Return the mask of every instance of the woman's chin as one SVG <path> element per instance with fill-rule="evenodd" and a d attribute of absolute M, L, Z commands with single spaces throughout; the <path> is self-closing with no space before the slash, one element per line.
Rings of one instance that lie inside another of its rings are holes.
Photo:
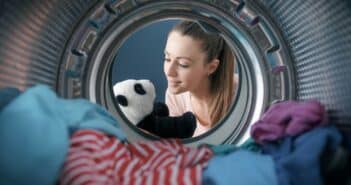
<path fill-rule="evenodd" d="M 185 91 L 181 89 L 181 88 L 177 86 L 177 87 L 172 86 L 168 86 L 168 91 L 173 94 L 178 94 L 184 92 L 185 92 Z"/>

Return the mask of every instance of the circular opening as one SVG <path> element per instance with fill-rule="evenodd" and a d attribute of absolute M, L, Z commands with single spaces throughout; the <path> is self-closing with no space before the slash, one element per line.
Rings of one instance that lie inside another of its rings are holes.
<path fill-rule="evenodd" d="M 195 112 L 190 97 L 189 88 L 195 85 L 200 87 L 206 84 L 206 78 L 199 76 L 204 70 L 203 65 L 198 65 L 199 62 L 205 64 L 205 62 L 193 59 L 204 53 L 197 50 L 190 50 L 198 46 L 198 41 L 204 42 L 199 38 L 194 40 L 189 36 L 173 39 L 166 48 L 168 35 L 173 27 L 186 19 L 170 19 L 156 22 L 137 30 L 129 36 L 118 50 L 113 60 L 111 72 L 111 89 L 116 84 L 129 79 L 145 79 L 149 80 L 153 83 L 156 90 L 156 97 L 155 102 L 165 103 L 165 95 L 168 83 L 164 67 L 167 61 L 174 62 L 176 74 L 169 74 L 171 79 L 185 78 L 186 82 L 185 89 L 183 88 L 181 93 L 177 92 L 177 95 L 169 95 L 177 102 L 168 102 L 167 107 L 169 108 L 170 116 L 176 120 L 184 118 L 183 114 L 188 111 Z M 133 107 L 133 105 L 149 106 L 150 97 L 152 93 L 141 96 L 133 92 L 123 91 L 128 88 L 124 85 L 118 87 L 120 97 L 121 95 L 130 101 L 130 106 L 124 106 L 120 105 L 116 108 L 122 108 L 121 112 L 123 113 L 123 109 L 127 111 L 134 109 L 135 111 L 143 109 L 139 107 Z M 232 80 L 220 82 L 224 85 L 228 83 L 232 83 L 232 87 L 228 84 L 233 90 L 232 95 L 228 104 L 225 113 L 228 114 L 235 99 L 238 89 L 240 79 L 239 71 L 237 67 L 237 58 L 235 55 L 235 51 L 230 49 L 232 54 L 230 58 L 233 63 L 233 69 L 228 69 L 232 74 Z M 221 115 L 219 120 L 212 126 L 204 127 L 202 123 L 197 119 L 197 123 L 198 127 L 191 136 L 186 136 L 187 138 L 199 136 L 205 133 L 209 130 L 218 126 L 225 121 L 226 115 Z M 206 34 L 219 35 L 217 30 L 206 25 L 203 27 L 203 23 L 199 23 L 194 20 L 185 20 L 201 26 L 205 33 L 210 31 L 214 32 Z M 178 39 L 187 39 L 191 38 L 187 45 L 183 44 L 184 40 Z M 133 115 L 127 113 L 124 117 L 133 119 Z M 176 56 L 169 56 L 169 52 L 178 52 Z M 212 49 L 217 47 L 214 42 L 209 44 Z M 188 125 L 179 130 L 179 132 L 185 132 Z M 127 119 L 126 122 L 130 123 L 137 124 Z M 117 92 L 113 92 L 116 100 Z M 193 58 L 183 58 L 190 55 Z M 226 41 L 222 45 L 228 46 Z M 139 115 L 146 116 L 144 112 Z M 223 63 L 227 60 L 223 58 Z M 183 49 L 188 46 L 189 49 Z M 231 90 L 226 87 L 225 90 Z M 160 119 L 164 121 L 169 119 Z M 127 84 L 133 85 L 132 82 Z M 179 124 L 186 124 L 186 122 Z M 198 80 L 194 79 L 201 78 Z M 145 103 L 139 102 L 144 101 Z"/>

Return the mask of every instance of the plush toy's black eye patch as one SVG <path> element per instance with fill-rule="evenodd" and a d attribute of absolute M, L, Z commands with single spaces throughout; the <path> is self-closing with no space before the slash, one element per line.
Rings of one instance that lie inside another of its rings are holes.
<path fill-rule="evenodd" d="M 141 95 L 147 94 L 146 93 L 146 92 L 143 87 L 140 83 L 136 83 L 134 86 L 134 88 L 136 92 L 137 93 Z"/>
<path fill-rule="evenodd" d="M 128 106 L 128 101 L 125 96 L 121 95 L 117 95 L 116 99 L 118 104 L 122 105 L 123 106 Z"/>

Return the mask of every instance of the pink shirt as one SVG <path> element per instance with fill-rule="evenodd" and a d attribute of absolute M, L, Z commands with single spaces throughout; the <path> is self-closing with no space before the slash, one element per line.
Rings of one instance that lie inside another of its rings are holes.
<path fill-rule="evenodd" d="M 188 91 L 186 92 L 175 95 L 170 93 L 167 88 L 166 93 L 165 102 L 169 108 L 170 116 L 179 116 L 189 111 L 193 112 L 193 107 L 192 109 L 190 98 L 190 94 Z M 194 133 L 193 137 L 195 137 L 204 133 L 211 129 L 209 128 L 211 127 L 205 127 L 201 125 L 198 119 L 197 122 L 197 127 Z M 234 87 L 236 87 L 238 83 L 238 75 L 234 73 Z M 233 96 L 234 96 L 236 91 L 235 91 Z"/>
<path fill-rule="evenodd" d="M 190 94 L 189 92 L 185 92 L 180 94 L 175 95 L 170 93 L 167 88 L 166 93 L 166 95 L 165 102 L 169 108 L 170 116 L 179 116 L 183 114 L 188 111 L 193 112 L 193 109 L 191 105 L 190 98 Z M 209 127 L 205 127 L 201 125 L 198 119 L 197 122 L 197 127 L 194 133 L 193 137 L 200 135 L 206 132 L 211 128 Z"/>

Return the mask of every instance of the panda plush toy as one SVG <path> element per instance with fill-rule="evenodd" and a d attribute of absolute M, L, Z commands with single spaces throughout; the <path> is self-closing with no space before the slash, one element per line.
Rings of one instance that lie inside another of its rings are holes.
<path fill-rule="evenodd" d="M 175 116 L 173 117 L 169 116 L 169 110 L 166 104 L 159 102 L 155 102 L 156 95 L 155 88 L 152 82 L 144 79 L 139 80 L 129 79 L 117 83 L 113 86 L 113 90 L 116 104 L 118 104 L 120 109 L 129 121 L 136 126 L 146 131 L 163 138 L 187 138 L 192 137 L 196 127 L 196 119 L 192 112 L 187 112 L 180 116 Z"/>

